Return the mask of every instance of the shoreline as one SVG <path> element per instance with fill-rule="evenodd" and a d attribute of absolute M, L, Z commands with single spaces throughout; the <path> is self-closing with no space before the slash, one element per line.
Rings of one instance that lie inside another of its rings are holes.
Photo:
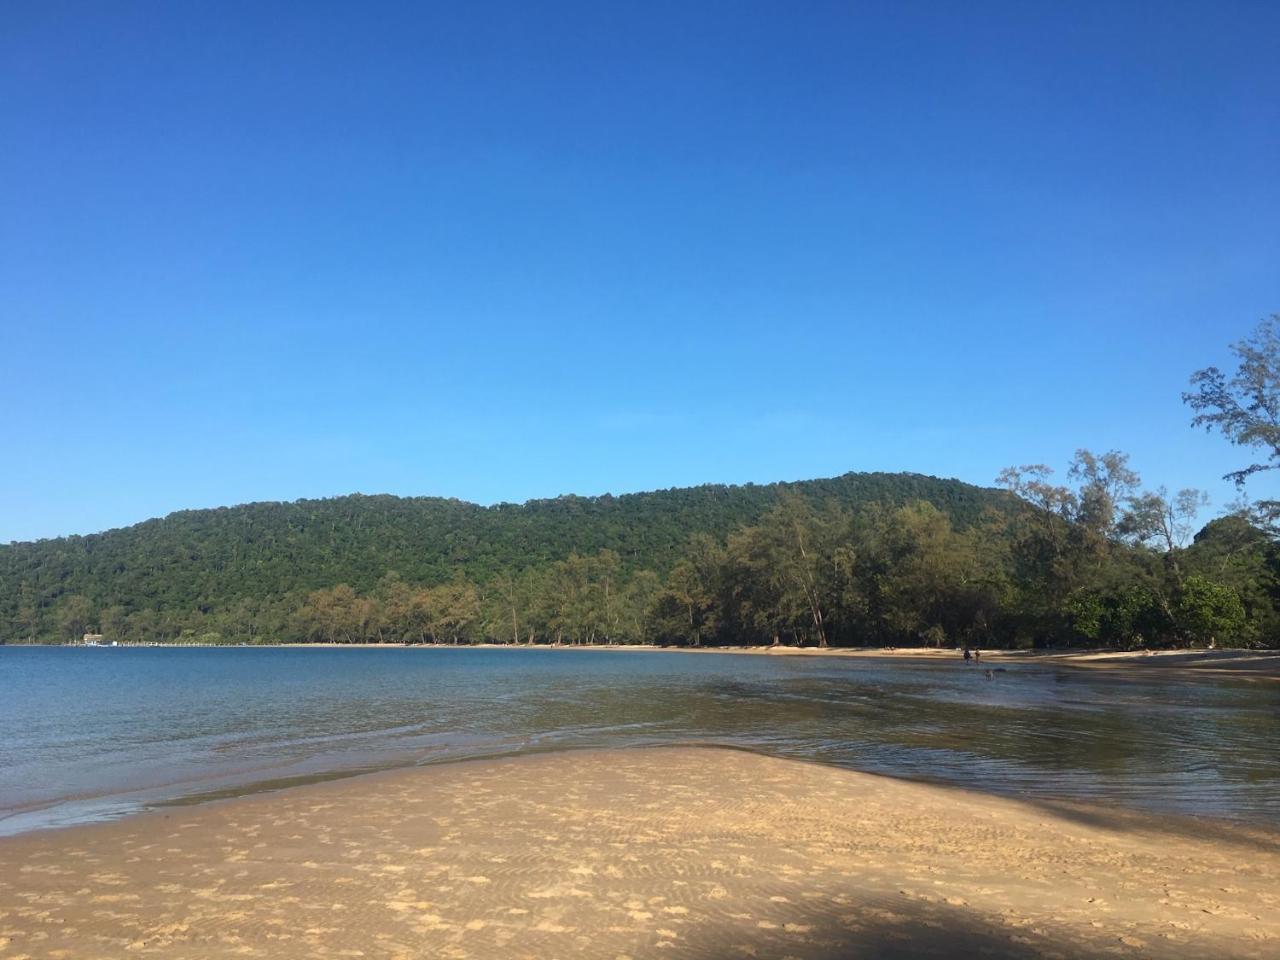
<path fill-rule="evenodd" d="M 117 647 L 87 647 L 82 644 L 8 644 L 13 648 L 45 647 L 100 649 L 271 649 L 326 650 L 510 650 L 557 652 L 585 651 L 714 655 L 788 656 L 934 662 L 956 662 L 962 657 L 960 648 L 914 648 L 754 646 L 677 647 L 648 644 L 527 644 L 493 643 L 463 644 L 337 643 L 207 644 L 122 644 Z M 1103 649 L 1073 650 L 1016 650 L 983 648 L 980 661 L 972 666 L 1026 664 L 1102 669 L 1137 668 L 1220 675 L 1238 676 L 1244 679 L 1280 679 L 1280 649 L 1220 649 L 1190 648 L 1137 651 L 1119 651 Z"/>
<path fill-rule="evenodd" d="M 421 749 L 399 749 L 385 737 L 373 739 L 360 750 L 319 751 L 301 758 L 282 751 L 278 759 L 254 764 L 221 764 L 214 755 L 192 767 L 189 775 L 158 780 L 126 773 L 59 796 L 36 794 L 24 799 L 19 789 L 0 814 L 0 838 L 145 815 L 145 811 L 178 803 L 196 804 L 228 796 L 254 795 L 298 783 L 355 777 L 371 771 L 470 761 L 477 758 L 582 748 L 573 736 L 562 737 L 554 726 L 532 739 L 515 737 L 515 747 L 499 736 L 454 740 L 451 731 Z M 704 670 L 731 678 L 744 675 L 769 677 L 810 676 L 815 666 L 824 681 L 879 684 L 883 681 L 969 686 L 971 680 L 987 691 L 981 672 L 1006 662 L 1009 687 L 1000 682 L 1006 675 L 998 672 L 989 691 L 998 700 L 1025 696 L 1019 690 L 1067 679 L 1058 669 L 1057 654 L 1001 651 L 987 654 L 980 665 L 966 664 L 955 651 L 910 649 L 897 651 L 875 649 L 719 648 L 696 649 L 569 645 L 532 648 L 552 653 L 577 650 L 643 654 L 657 652 L 796 657 L 859 658 L 867 672 L 852 664 L 828 668 L 823 664 L 746 664 L 724 659 L 699 665 L 649 659 L 646 665 L 612 657 L 605 672 L 625 681 L 633 667 L 641 673 L 699 674 Z M 1198 674 L 1199 680 L 1187 684 L 1186 690 L 1205 689 L 1227 677 L 1254 680 L 1255 674 L 1180 666 L 1159 670 L 1168 658 L 1179 664 L 1188 654 L 1181 650 L 1135 658 L 1130 654 L 1074 652 L 1081 667 L 1123 672 L 1098 675 L 1107 682 L 1099 697 L 1128 696 L 1125 687 L 1146 677 L 1177 695 L 1183 678 Z M 255 673 L 259 662 L 279 675 L 332 675 L 332 668 L 384 668 L 379 655 L 336 657 L 327 666 L 301 654 L 269 656 L 269 660 L 231 657 L 232 663 Z M 189 657 L 157 654 L 142 658 L 157 665 L 175 665 L 184 676 L 200 677 L 200 663 L 221 669 L 222 657 L 194 654 Z M 509 668 L 534 670 L 540 657 L 494 656 L 462 657 L 497 676 Z M 965 782 L 977 790 L 1009 794 L 1008 784 L 957 767 L 939 781 Z M 465 667 L 461 661 L 446 666 L 451 654 L 441 652 L 439 664 L 406 654 L 391 671 L 410 670 L 431 675 L 438 669 Z M 751 736 L 717 736 L 711 733 L 651 737 L 651 741 L 733 744 L 753 742 Z M 1244 821 L 1277 821 L 1268 812 L 1233 806 L 1228 798 L 1215 807 L 1215 816 Z M 869 765 L 892 775 L 895 769 L 907 778 L 928 777 L 929 769 L 892 763 L 864 764 L 855 756 L 841 756 L 849 770 Z M 556 673 L 596 670 L 586 656 L 570 664 L 542 664 Z M 1223 682 L 1222 696 L 1269 697 L 1272 691 L 1237 684 L 1233 693 Z M 485 647 L 440 645 L 410 648 L 430 650 L 521 649 L 508 644 Z M 1042 772 L 1038 790 L 1066 796 L 1090 791 L 1062 791 Z M 73 655 L 79 669 L 100 670 L 94 653 Z M 134 672 L 130 657 L 108 658 L 126 677 Z M 1224 652 L 1235 662 L 1255 659 L 1254 651 Z M 591 740 L 592 748 L 616 741 L 626 747 L 627 736 Z M 309 645 L 292 649 L 338 650 L 354 648 L 344 645 Z M 380 645 L 353 649 L 407 649 L 400 645 Z M 806 748 L 791 754 L 818 755 Z M 1164 809 L 1160 802 L 1145 804 L 1152 809 Z M 913 672 L 908 664 L 926 664 Z"/>
<path fill-rule="evenodd" d="M 321 956 L 590 957 L 879 956 L 1265 957 L 1280 941 L 1280 831 L 1234 823 L 1149 815 L 1075 803 L 1030 802 L 721 748 L 661 747 L 538 755 L 388 771 L 181 808 L 164 808 L 123 820 L 0 839 L 0 948 L 34 956 L 81 955 L 317 957 Z"/>

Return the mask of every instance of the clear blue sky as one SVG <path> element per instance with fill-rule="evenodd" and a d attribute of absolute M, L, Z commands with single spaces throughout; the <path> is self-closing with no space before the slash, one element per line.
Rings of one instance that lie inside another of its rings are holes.
<path fill-rule="evenodd" d="M 857 470 L 912 470 L 987 484 L 1008 463 L 1065 463 L 1077 447 L 1126 449 L 1147 482 L 1207 487 L 1220 507 L 1233 493 L 1218 477 L 1245 459 L 1220 439 L 1192 431 L 1179 395 L 1193 369 L 1229 360 L 1227 347 L 1280 305 L 1280 3 L 1128 3 L 72 3 L 8 0 L 0 19 L 0 541 L 90 532 L 185 508 L 352 492 L 445 495 L 483 502 L 696 484 L 809 478 Z"/>

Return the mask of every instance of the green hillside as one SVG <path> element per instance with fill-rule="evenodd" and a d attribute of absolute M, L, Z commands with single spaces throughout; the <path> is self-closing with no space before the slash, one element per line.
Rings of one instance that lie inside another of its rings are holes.
<path fill-rule="evenodd" d="M 830 479 L 761 485 L 712 485 L 615 496 L 572 496 L 487 507 L 456 500 L 355 495 L 287 503 L 269 502 L 182 512 L 104 533 L 0 546 L 0 639 L 16 639 L 31 633 L 32 610 L 40 622 L 35 633 L 51 636 L 59 604 L 70 596 L 89 599 L 91 628 L 100 612 L 118 606 L 128 613 L 151 611 L 179 620 L 224 613 L 239 604 L 273 602 L 283 597 L 345 583 L 364 593 L 392 570 L 409 583 L 439 584 L 459 576 L 482 585 L 501 572 L 517 572 L 579 554 L 614 551 L 626 573 L 645 568 L 665 575 L 693 533 L 721 537 L 760 518 L 785 491 L 850 508 L 874 502 L 895 505 L 922 499 L 939 507 L 961 527 L 973 524 L 985 508 L 1010 506 L 1008 493 L 915 474 L 853 473 Z"/>
<path fill-rule="evenodd" d="M 712 485 L 618 496 L 560 498 L 486 507 L 454 500 L 362 495 L 183 512 L 100 534 L 0 546 L 0 642 L 73 642 L 88 632 L 123 642 L 594 642 L 1053 645 L 1274 644 L 1280 631 L 1280 555 L 1272 538 L 1239 515 L 1214 521 L 1187 547 L 1173 541 L 1166 521 L 1179 506 L 1135 487 L 1121 500 L 1108 492 L 1125 459 L 1116 453 L 1100 459 L 1081 451 L 1080 489 L 1051 486 L 1037 473 L 1008 472 L 1009 492 L 913 474 L 866 473 L 795 483 L 735 486 Z"/>

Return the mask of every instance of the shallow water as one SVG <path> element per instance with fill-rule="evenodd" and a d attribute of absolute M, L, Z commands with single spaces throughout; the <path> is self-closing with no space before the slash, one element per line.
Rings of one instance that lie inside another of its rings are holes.
<path fill-rule="evenodd" d="M 548 750 L 693 742 L 733 746 L 880 773 L 931 779 L 1010 795 L 1108 801 L 1138 808 L 1280 823 L 1280 683 L 1098 671 L 1017 664 L 991 679 L 959 660 L 945 662 L 557 650 L 401 650 L 241 648 L 169 649 L 0 647 L 0 835 L 119 816 L 145 807 L 395 766 Z"/>

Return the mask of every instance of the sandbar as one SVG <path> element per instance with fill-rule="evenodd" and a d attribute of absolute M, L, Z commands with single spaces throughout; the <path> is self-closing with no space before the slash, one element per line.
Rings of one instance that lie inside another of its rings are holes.
<path fill-rule="evenodd" d="M 0 839 L 0 957 L 528 958 L 699 958 L 976 957 L 1013 958 L 1162 957 L 1270 958 L 1280 955 L 1280 830 L 1218 821 L 1173 818 L 1078 804 L 1024 801 L 720 748 L 672 747 L 559 753 L 412 768 L 185 807 L 168 807 L 124 820 Z"/>

